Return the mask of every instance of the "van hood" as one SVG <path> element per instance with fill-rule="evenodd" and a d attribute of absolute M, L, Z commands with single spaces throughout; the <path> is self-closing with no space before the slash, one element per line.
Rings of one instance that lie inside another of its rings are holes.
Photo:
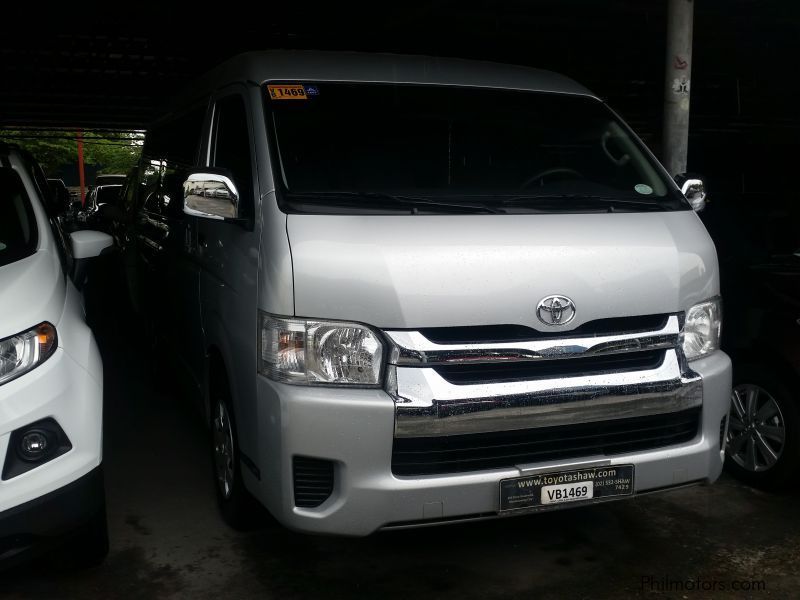
<path fill-rule="evenodd" d="M 16 262 L 0 267 L 0 339 L 20 333 L 44 321 L 57 325 L 63 313 L 66 289 L 66 285 L 58 257 L 47 250 L 41 249 L 32 255 Z"/>
<path fill-rule="evenodd" d="M 288 215 L 287 227 L 293 263 L 296 316 L 357 321 L 385 329 L 508 324 L 524 325 L 542 331 L 549 329 L 536 316 L 538 301 L 555 294 L 569 297 L 575 304 L 575 319 L 558 330 L 568 331 L 594 319 L 678 312 L 719 293 L 718 265 L 714 245 L 696 214 L 691 211 L 651 213 L 549 214 L 513 215 Z"/>

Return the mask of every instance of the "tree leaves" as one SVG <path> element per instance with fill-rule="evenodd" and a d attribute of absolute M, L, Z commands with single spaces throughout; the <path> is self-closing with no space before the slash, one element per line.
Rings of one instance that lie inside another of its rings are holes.
<path fill-rule="evenodd" d="M 145 134 L 137 132 L 101 132 L 87 131 L 83 133 L 84 145 L 84 162 L 89 165 L 96 165 L 100 167 L 99 173 L 126 173 L 138 162 Z M 46 173 L 56 173 L 62 166 L 77 164 L 77 133 L 73 131 L 59 130 L 48 131 L 36 130 L 0 130 L 0 141 L 16 144 L 32 153 L 42 166 Z"/>

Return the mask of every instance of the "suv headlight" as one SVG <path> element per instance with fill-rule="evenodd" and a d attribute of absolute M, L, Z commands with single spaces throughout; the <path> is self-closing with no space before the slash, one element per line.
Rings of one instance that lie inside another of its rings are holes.
<path fill-rule="evenodd" d="M 682 345 L 685 356 L 689 360 L 697 359 L 719 349 L 722 324 L 722 314 L 721 299 L 717 297 L 693 306 L 687 311 L 682 336 Z"/>
<path fill-rule="evenodd" d="M 26 373 L 45 361 L 52 355 L 57 347 L 57 337 L 55 327 L 49 323 L 44 322 L 25 332 L 0 340 L 0 386 Z"/>
<path fill-rule="evenodd" d="M 381 383 L 383 360 L 383 344 L 377 334 L 367 326 L 356 323 L 282 318 L 260 313 L 259 318 L 259 372 L 270 378 L 287 383 L 309 385 L 339 384 L 378 387 Z"/>

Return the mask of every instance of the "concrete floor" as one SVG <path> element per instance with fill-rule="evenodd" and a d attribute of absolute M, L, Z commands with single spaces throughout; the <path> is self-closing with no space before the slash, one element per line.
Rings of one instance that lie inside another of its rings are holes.
<path fill-rule="evenodd" d="M 295 598 L 609 598 L 648 596 L 683 598 L 725 597 L 794 597 L 800 584 L 800 508 L 797 494 L 771 495 L 749 489 L 726 477 L 712 487 L 697 487 L 598 506 L 470 524 L 378 534 L 365 539 L 298 536 L 273 525 L 246 535 L 228 529 L 217 515 L 206 434 L 196 413 L 186 401 L 156 389 L 147 375 L 142 351 L 124 341 L 130 333 L 126 319 L 105 320 L 97 328 L 106 366 L 106 475 L 111 551 L 103 566 L 80 572 L 61 572 L 54 558 L 2 576 L 0 597 L 11 598 Z M 665 577 L 674 582 L 701 579 L 700 587 L 714 585 L 718 592 L 664 589 Z M 764 581 L 765 591 L 730 592 L 734 581 Z M 651 577 L 660 587 L 641 586 L 645 577 Z"/>

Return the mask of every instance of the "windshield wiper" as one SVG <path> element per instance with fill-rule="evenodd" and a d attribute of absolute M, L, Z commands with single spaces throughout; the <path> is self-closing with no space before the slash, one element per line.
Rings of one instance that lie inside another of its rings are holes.
<path fill-rule="evenodd" d="M 494 214 L 505 214 L 504 210 L 481 203 L 467 203 L 436 200 L 428 197 L 390 194 L 385 192 L 363 191 L 338 191 L 334 192 L 306 192 L 290 193 L 291 198 L 322 198 L 333 203 L 340 204 L 341 199 L 353 206 L 363 206 L 363 204 L 351 202 L 355 199 L 363 199 L 377 201 L 394 205 L 398 204 L 412 207 L 411 214 L 416 214 L 419 207 L 428 207 L 473 212 L 477 211 Z"/>
<path fill-rule="evenodd" d="M 521 206 L 540 203 L 545 204 L 550 203 L 554 200 L 567 201 L 570 203 L 583 203 L 590 205 L 596 201 L 603 203 L 612 211 L 615 206 L 628 207 L 645 208 L 649 210 L 666 210 L 659 198 L 652 201 L 647 201 L 627 199 L 623 199 L 613 196 L 574 194 L 543 194 L 541 195 L 524 195 L 502 198 L 499 201 L 502 206 Z"/>

